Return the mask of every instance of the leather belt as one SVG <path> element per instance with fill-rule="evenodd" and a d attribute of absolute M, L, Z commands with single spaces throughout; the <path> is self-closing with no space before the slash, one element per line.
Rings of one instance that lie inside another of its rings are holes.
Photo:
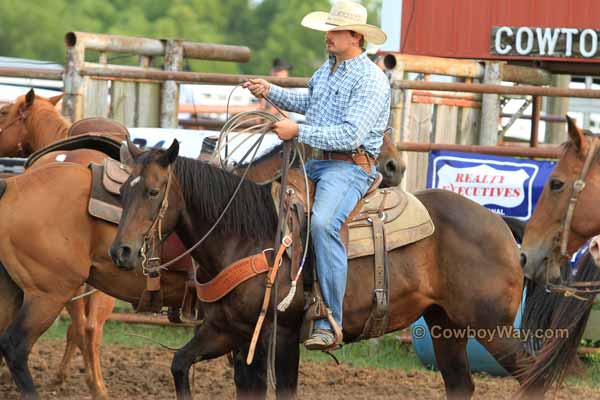
<path fill-rule="evenodd" d="M 374 158 L 364 151 L 360 150 L 359 151 L 351 152 L 323 151 L 322 154 L 322 160 L 333 160 L 350 162 L 355 164 L 360 167 L 369 175 L 371 175 L 371 168 L 376 162 L 375 158 Z"/>

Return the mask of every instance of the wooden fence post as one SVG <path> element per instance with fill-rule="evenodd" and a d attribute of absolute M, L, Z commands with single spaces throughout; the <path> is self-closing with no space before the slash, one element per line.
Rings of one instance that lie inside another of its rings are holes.
<path fill-rule="evenodd" d="M 498 124 L 500 116 L 499 94 L 483 94 L 482 99 L 481 126 L 480 130 L 479 143 L 481 145 L 496 145 L 498 137 Z M 486 62 L 483 81 L 486 84 L 501 84 L 501 64 L 497 62 Z"/>
<path fill-rule="evenodd" d="M 67 46 L 65 71 L 64 78 L 64 91 L 65 95 L 63 99 L 62 112 L 64 116 L 72 122 L 75 122 L 83 117 L 83 110 L 82 97 L 84 90 L 84 82 L 82 76 L 78 73 L 84 62 L 84 56 L 85 48 L 80 42 L 72 46 Z"/>
<path fill-rule="evenodd" d="M 178 82 L 169 80 L 162 83 L 161 98 L 160 128 L 176 128 L 178 125 Z M 183 59 L 183 46 L 181 40 L 171 39 L 166 39 L 165 44 L 164 71 L 180 71 Z"/>

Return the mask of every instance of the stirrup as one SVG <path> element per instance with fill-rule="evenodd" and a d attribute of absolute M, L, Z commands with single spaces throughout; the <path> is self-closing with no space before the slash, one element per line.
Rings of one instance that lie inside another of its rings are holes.
<path fill-rule="evenodd" d="M 322 351 L 334 349 L 338 346 L 337 345 L 335 335 L 333 331 L 328 329 L 315 329 L 315 330 L 309 339 L 304 342 L 305 348 L 309 350 L 322 350 Z"/>

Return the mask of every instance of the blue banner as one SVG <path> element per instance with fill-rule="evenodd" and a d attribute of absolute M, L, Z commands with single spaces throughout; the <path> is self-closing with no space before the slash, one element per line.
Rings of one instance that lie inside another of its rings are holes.
<path fill-rule="evenodd" d="M 427 179 L 427 187 L 449 190 L 469 198 L 474 201 L 499 214 L 526 220 L 530 218 L 544 186 L 557 161 L 540 161 L 510 157 L 443 151 L 431 151 L 429 158 L 429 165 Z"/>

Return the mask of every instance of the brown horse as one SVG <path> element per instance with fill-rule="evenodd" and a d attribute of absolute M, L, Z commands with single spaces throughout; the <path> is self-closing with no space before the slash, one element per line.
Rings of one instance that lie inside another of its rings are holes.
<path fill-rule="evenodd" d="M 61 310 L 78 291 L 84 282 L 110 295 L 131 303 L 138 303 L 146 283 L 145 277 L 137 272 L 125 272 L 116 267 L 108 255 L 109 246 L 116 234 L 116 226 L 89 216 L 87 209 L 91 183 L 91 174 L 88 168 L 72 163 L 53 163 L 34 168 L 27 173 L 7 179 L 1 186 L 5 189 L 0 200 L 0 309 L 0 351 L 19 389 L 25 398 L 38 398 L 27 364 L 28 356 L 35 341 L 53 322 Z M 239 396 L 255 397 L 266 392 L 266 378 L 262 368 L 248 368 L 239 361 L 236 357 L 235 382 Z M 187 272 L 173 269 L 161 273 L 161 288 L 166 306 L 178 307 L 182 304 Z M 258 349 L 259 366 L 266 352 Z M 40 199 L 44 199 L 44 207 L 39 206 Z"/>
<path fill-rule="evenodd" d="M 423 314 L 430 326 L 444 329 L 481 328 L 483 336 L 480 341 L 510 373 L 516 373 L 521 352 L 520 341 L 515 337 L 492 337 L 491 330 L 503 327 L 510 331 L 520 301 L 523 278 L 519 262 L 518 250 L 510 231 L 500 217 L 464 197 L 443 190 L 428 190 L 416 194 L 430 213 L 436 227 L 434 235 L 415 243 L 389 252 L 391 294 L 389 332 L 404 328 Z M 176 140 L 169 149 L 141 153 L 134 145 L 129 144 L 131 177 L 122 187 L 124 210 L 117 236 L 110 251 L 116 264 L 127 270 L 132 270 L 141 263 L 139 253 L 144 243 L 144 236 L 156 218 L 164 196 L 168 196 L 168 206 L 162 222 L 165 232 L 177 232 L 187 246 L 191 246 L 211 228 L 240 181 L 239 177 L 198 161 L 177 157 L 178 145 Z M 192 340 L 176 353 L 171 366 L 178 398 L 190 398 L 189 369 L 195 361 L 212 359 L 235 349 L 247 349 L 261 305 L 265 289 L 265 276 L 260 275 L 244 282 L 219 301 L 203 304 L 205 318 Z M 269 188 L 244 181 L 232 205 L 209 237 L 192 254 L 201 266 L 197 278 L 205 283 L 235 261 L 259 252 L 273 245 L 277 219 Z M 277 389 L 289 398 L 296 394 L 299 356 L 298 341 L 304 303 L 303 289 L 299 287 L 290 307 L 278 316 L 276 363 Z M 374 281 L 371 256 L 350 260 L 344 311 L 344 340 L 350 342 L 359 339 L 372 304 L 372 292 L 364 283 Z M 469 398 L 474 390 L 466 353 L 467 337 L 461 336 L 443 337 L 432 332 L 437 363 L 444 379 L 447 396 L 451 398 Z M 277 305 L 289 289 L 289 262 L 284 259 L 278 278 L 279 298 L 271 300 Z M 265 342 L 271 327 L 272 316 L 269 312 L 260 341 Z M 169 178 L 171 191 L 165 191 Z M 530 394 L 538 394 L 532 388 Z"/>
<path fill-rule="evenodd" d="M 584 300 L 547 293 L 546 289 L 547 283 L 555 283 L 564 275 L 570 275 L 570 267 L 563 268 L 572 254 L 590 238 L 600 233 L 600 215 L 596 208 L 597 200 L 600 195 L 600 169 L 597 158 L 600 145 L 600 138 L 580 129 L 572 118 L 567 116 L 569 140 L 563 144 L 563 152 L 544 188 L 531 218 L 526 227 L 523 239 L 521 258 L 524 274 L 533 281 L 536 299 L 527 300 L 524 316 L 524 326 L 530 325 L 532 329 L 545 328 L 568 329 L 568 338 L 555 338 L 546 342 L 534 359 L 533 366 L 526 371 L 523 377 L 526 381 L 525 387 L 541 384 L 547 389 L 561 384 L 567 367 L 574 358 L 594 300 L 594 295 L 583 295 Z M 571 282 L 599 282 L 600 273 L 588 253 L 579 261 L 577 274 Z M 592 284 L 591 288 L 600 286 Z"/>
<path fill-rule="evenodd" d="M 62 94 L 47 99 L 36 95 L 32 89 L 25 95 L 18 97 L 16 101 L 0 108 L 0 156 L 7 157 L 26 157 L 33 152 L 67 136 L 70 125 L 59 113 L 55 107 L 57 102 L 62 98 Z"/>
<path fill-rule="evenodd" d="M 27 157 L 36 151 L 66 137 L 71 126 L 60 114 L 56 108 L 56 103 L 62 98 L 62 94 L 48 99 L 36 95 L 32 88 L 27 94 L 19 97 L 14 103 L 8 104 L 0 109 L 0 156 L 14 156 Z M 65 351 L 56 375 L 57 384 L 66 381 L 68 366 L 77 346 L 82 353 L 87 374 L 86 381 L 94 398 L 105 399 L 108 395 L 101 371 L 99 349 L 101 343 L 103 326 L 114 306 L 116 299 L 101 292 L 97 291 L 86 298 L 68 302 L 66 306 L 71 318 L 71 323 L 68 328 Z M 29 170 L 57 161 L 57 157 L 62 162 L 70 162 L 86 165 L 90 162 L 101 163 L 107 155 L 96 150 L 82 149 L 80 150 L 51 152 L 41 157 Z M 84 287 L 77 294 L 83 294 Z"/>
<path fill-rule="evenodd" d="M 574 120 L 567 116 L 569 140 L 563 146 L 563 152 L 544 188 L 531 218 L 527 225 L 524 237 L 521 255 L 525 276 L 544 285 L 547 279 L 551 282 L 560 279 L 560 267 L 565 257 L 569 256 L 584 244 L 590 238 L 600 233 L 600 215 L 597 211 L 596 205 L 600 189 L 600 169 L 597 161 L 599 137 L 587 134 L 577 126 Z M 563 227 L 572 197 L 575 201 L 572 219 L 564 231 Z M 565 240 L 566 254 L 561 256 L 560 246 Z M 585 162 L 589 163 L 589 170 L 582 176 Z M 579 185 L 583 186 L 578 194 L 575 188 Z M 577 184 L 580 179 L 585 185 Z"/>

